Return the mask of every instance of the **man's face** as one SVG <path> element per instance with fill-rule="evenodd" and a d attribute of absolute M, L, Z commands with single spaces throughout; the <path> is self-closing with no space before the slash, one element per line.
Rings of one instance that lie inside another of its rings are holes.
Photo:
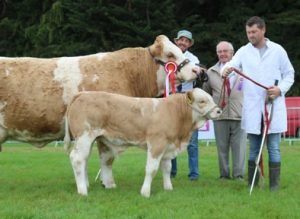
<path fill-rule="evenodd" d="M 217 47 L 217 55 L 219 60 L 220 61 L 218 62 L 225 63 L 231 60 L 233 55 L 233 51 L 229 46 L 227 43 L 220 43 Z"/>
<path fill-rule="evenodd" d="M 264 42 L 265 28 L 261 28 L 261 29 L 255 24 L 251 26 L 252 27 L 246 26 L 246 30 L 247 36 L 249 41 L 253 46 L 258 47 L 262 46 L 263 42 Z"/>
<path fill-rule="evenodd" d="M 192 44 L 191 40 L 185 37 L 181 37 L 177 40 L 175 40 L 175 44 L 183 51 L 181 52 L 185 52 L 189 48 L 193 45 Z"/>

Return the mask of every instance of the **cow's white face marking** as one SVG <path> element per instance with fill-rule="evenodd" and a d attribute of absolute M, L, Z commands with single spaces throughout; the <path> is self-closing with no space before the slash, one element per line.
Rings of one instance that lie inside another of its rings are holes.
<path fill-rule="evenodd" d="M 177 64 L 178 64 L 185 60 L 185 57 L 181 51 L 176 45 L 166 38 L 163 39 L 164 43 L 162 44 L 166 45 L 164 47 L 164 52 L 165 54 L 163 55 L 167 56 L 168 53 L 173 53 L 176 58 L 176 60 Z M 167 59 L 166 61 L 168 61 Z"/>
<path fill-rule="evenodd" d="M 57 63 L 57 67 L 54 71 L 54 80 L 55 80 L 61 83 L 63 88 L 63 100 L 65 104 L 68 104 L 76 93 L 78 93 L 78 87 L 82 80 L 82 75 L 80 71 L 79 63 L 80 57 L 63 57 L 58 59 Z"/>
<path fill-rule="evenodd" d="M 167 38 L 163 38 L 162 40 L 163 44 L 163 52 L 162 57 L 156 57 L 158 58 L 165 62 L 170 61 L 175 61 L 178 65 L 182 63 L 186 58 L 185 56 L 179 48 Z M 195 63 L 189 62 L 179 71 L 176 74 L 176 81 L 177 83 L 185 81 L 191 81 L 195 79 L 196 77 L 196 73 L 194 72 L 196 67 Z M 160 66 L 158 71 L 157 74 L 157 81 L 158 85 L 164 85 L 165 83 L 166 73 L 163 66 Z M 168 58 L 171 53 L 174 58 L 170 59 Z M 160 88 L 160 90 L 162 89 L 164 88 Z"/>

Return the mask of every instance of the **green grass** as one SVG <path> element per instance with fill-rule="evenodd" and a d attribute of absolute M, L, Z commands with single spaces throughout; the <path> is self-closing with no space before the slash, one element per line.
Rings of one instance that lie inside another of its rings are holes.
<path fill-rule="evenodd" d="M 174 190 L 170 192 L 163 190 L 161 174 L 157 175 L 152 184 L 151 198 L 147 199 L 142 197 L 139 192 L 143 182 L 146 154 L 143 150 L 132 148 L 121 154 L 114 164 L 114 172 L 117 188 L 113 190 L 105 190 L 98 182 L 94 182 L 94 178 L 98 170 L 99 161 L 94 147 L 89 163 L 89 174 L 90 182 L 89 195 L 85 197 L 79 196 L 76 191 L 75 182 L 69 159 L 61 146 L 57 147 L 50 145 L 42 149 L 37 149 L 27 144 L 4 144 L 0 156 L 0 218 L 99 218 L 245 218 L 300 218 L 300 191 L 299 187 L 300 179 L 300 146 L 283 144 L 281 148 L 282 158 L 281 190 L 271 194 L 268 189 L 268 179 L 266 179 L 263 188 L 256 188 L 250 197 L 247 182 L 233 181 L 223 181 L 218 179 L 218 171 L 216 147 L 211 143 L 209 147 L 203 146 L 204 142 L 200 144 L 200 165 L 201 177 L 198 181 L 192 182 L 188 180 L 187 153 L 182 153 L 178 158 L 178 175 L 173 181 Z M 265 150 L 265 171 L 267 176 L 267 159 Z"/>

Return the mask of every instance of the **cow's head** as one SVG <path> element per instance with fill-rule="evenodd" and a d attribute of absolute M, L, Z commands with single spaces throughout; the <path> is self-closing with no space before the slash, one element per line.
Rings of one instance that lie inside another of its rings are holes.
<path fill-rule="evenodd" d="M 214 102 L 212 97 L 208 93 L 203 90 L 199 88 L 196 88 L 186 93 L 187 100 L 192 109 L 192 118 L 194 122 L 197 122 L 197 127 L 200 128 L 204 124 L 207 119 L 216 119 L 221 115 L 222 111 Z"/>
<path fill-rule="evenodd" d="M 177 84 L 182 82 L 189 81 L 196 79 L 197 75 L 198 70 L 199 72 L 199 67 L 194 64 L 193 64 L 187 59 L 185 57 L 181 50 L 165 36 L 163 35 L 159 35 L 156 39 L 153 45 L 149 46 L 149 51 L 151 55 L 161 66 L 159 70 L 160 72 L 159 76 L 164 77 L 166 74 L 164 70 L 164 64 L 168 62 L 168 61 L 172 61 L 176 63 L 177 65 L 176 82 Z"/>

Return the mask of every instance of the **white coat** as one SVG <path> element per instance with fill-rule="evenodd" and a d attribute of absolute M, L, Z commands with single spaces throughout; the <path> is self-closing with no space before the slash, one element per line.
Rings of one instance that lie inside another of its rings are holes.
<path fill-rule="evenodd" d="M 283 47 L 267 39 L 266 40 L 267 49 L 261 58 L 259 50 L 250 43 L 240 48 L 236 53 L 230 62 L 229 62 L 223 67 L 234 67 L 240 69 L 245 74 L 259 83 L 267 87 L 274 85 L 275 80 L 280 81 L 278 85 L 281 91 L 281 95 L 276 98 L 273 103 L 273 114 L 268 133 L 281 133 L 287 131 L 287 115 L 284 95 L 291 87 L 294 81 L 294 69 L 290 62 L 287 54 Z M 266 90 L 246 79 L 244 81 L 244 97 L 241 126 L 247 133 L 256 134 L 261 134 L 261 125 L 262 117 L 265 113 Z"/>

